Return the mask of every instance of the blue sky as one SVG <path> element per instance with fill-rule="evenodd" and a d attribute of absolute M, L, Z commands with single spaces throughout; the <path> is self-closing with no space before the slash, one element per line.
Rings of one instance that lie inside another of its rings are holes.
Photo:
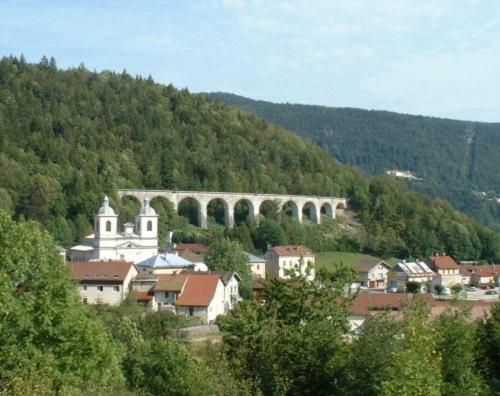
<path fill-rule="evenodd" d="M 0 0 L 0 55 L 24 55 L 30 61 L 38 61 L 42 55 L 54 56 L 60 67 L 78 66 L 82 61 L 89 69 L 121 71 L 125 69 L 132 74 L 152 75 L 155 80 L 193 91 L 226 91 L 262 100 L 388 110 L 469 120 L 500 121 L 500 0 L 411 1 L 262 0 L 246 1 L 241 0 L 85 1 L 17 1 Z"/>

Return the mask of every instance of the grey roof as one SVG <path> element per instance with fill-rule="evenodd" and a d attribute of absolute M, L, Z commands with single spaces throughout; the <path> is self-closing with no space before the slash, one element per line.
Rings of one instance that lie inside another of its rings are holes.
<path fill-rule="evenodd" d="M 267 261 L 264 258 L 256 256 L 256 255 L 251 254 L 247 252 L 244 252 L 245 256 L 246 256 L 249 263 L 257 262 L 259 263 Z"/>
<path fill-rule="evenodd" d="M 136 265 L 153 268 L 193 268 L 195 265 L 191 262 L 181 257 L 176 254 L 166 253 L 161 253 L 144 260 Z"/>
<path fill-rule="evenodd" d="M 116 214 L 113 208 L 109 206 L 109 200 L 107 196 L 105 196 L 103 200 L 103 204 L 100 208 L 98 212 L 98 215 L 115 216 L 116 216 Z"/>
<path fill-rule="evenodd" d="M 149 198 L 146 197 L 144 200 L 144 203 L 140 210 L 139 215 L 144 216 L 157 216 L 157 214 L 155 210 L 150 205 Z"/>

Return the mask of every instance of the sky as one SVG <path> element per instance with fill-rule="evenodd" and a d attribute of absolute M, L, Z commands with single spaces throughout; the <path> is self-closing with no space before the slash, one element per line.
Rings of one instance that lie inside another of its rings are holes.
<path fill-rule="evenodd" d="M 76 67 L 82 63 L 91 70 L 127 71 L 134 75 L 152 76 L 156 81 L 197 92 L 223 91 L 267 101 L 378 109 L 458 119 L 500 122 L 500 0 L 413 1 L 393 0 L 340 1 L 334 0 L 166 0 L 118 1 L 92 0 L 50 1 L 0 0 L 0 55 L 24 55 L 28 61 L 38 62 L 43 55 L 55 57 L 59 68 Z"/>

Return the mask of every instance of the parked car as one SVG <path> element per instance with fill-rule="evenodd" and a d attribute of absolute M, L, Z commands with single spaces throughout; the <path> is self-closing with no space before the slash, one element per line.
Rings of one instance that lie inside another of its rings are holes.
<path fill-rule="evenodd" d="M 487 291 L 484 293 L 487 295 L 497 295 L 499 294 L 497 290 L 492 289 Z"/>
<path fill-rule="evenodd" d="M 396 287 L 389 287 L 387 290 L 388 293 L 396 293 L 398 292 L 398 288 Z"/>
<path fill-rule="evenodd" d="M 451 289 L 449 287 L 445 287 L 445 289 L 444 287 L 441 294 L 444 296 L 451 296 L 452 292 L 451 294 Z"/>
<path fill-rule="evenodd" d="M 466 290 L 470 292 L 475 292 L 479 290 L 477 287 L 471 286 L 473 287 L 470 287 Z"/>

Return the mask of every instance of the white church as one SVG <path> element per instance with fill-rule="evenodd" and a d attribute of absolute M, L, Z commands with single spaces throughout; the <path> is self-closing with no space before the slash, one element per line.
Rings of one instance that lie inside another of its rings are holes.
<path fill-rule="evenodd" d="M 157 254 L 158 252 L 158 216 L 153 208 L 150 206 L 148 197 L 145 199 L 142 207 L 136 219 L 136 224 L 128 223 L 124 224 L 123 232 L 119 232 L 118 227 L 118 217 L 113 208 L 109 206 L 109 200 L 106 195 L 103 201 L 103 205 L 99 210 L 95 217 L 94 226 L 94 234 L 88 235 L 82 244 L 73 247 L 69 250 L 71 261 L 85 261 L 120 260 L 138 263 Z"/>

